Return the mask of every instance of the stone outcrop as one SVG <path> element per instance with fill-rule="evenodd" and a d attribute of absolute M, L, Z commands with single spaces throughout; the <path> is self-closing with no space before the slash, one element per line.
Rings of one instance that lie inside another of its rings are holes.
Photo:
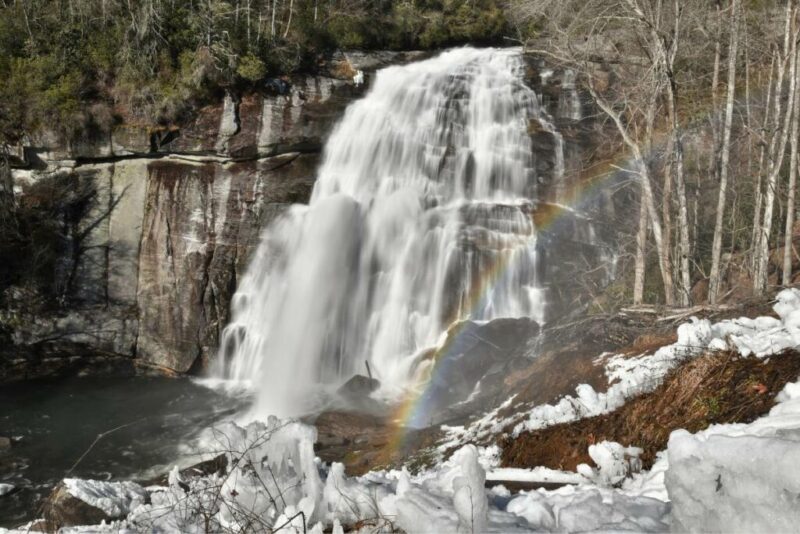
<path fill-rule="evenodd" d="M 36 531 L 51 532 L 57 532 L 60 528 L 81 525 L 89 525 L 111 520 L 102 510 L 87 503 L 70 494 L 65 485 L 59 484 L 43 503 L 42 510 L 43 520 L 36 523 Z"/>
<path fill-rule="evenodd" d="M 68 139 L 47 131 L 15 152 L 13 175 L 17 197 L 24 200 L 27 190 L 57 174 L 67 172 L 77 181 L 88 181 L 94 189 L 93 204 L 75 230 L 84 239 L 54 276 L 59 287 L 65 287 L 64 301 L 55 306 L 32 305 L 37 298 L 25 287 L 12 287 L 3 292 L 0 313 L 0 338 L 5 330 L 12 343 L 0 350 L 0 381 L 85 371 L 90 366 L 133 372 L 142 368 L 181 373 L 201 370 L 217 347 L 220 333 L 228 319 L 231 298 L 264 226 L 290 204 L 308 202 L 324 140 L 347 104 L 365 91 L 374 68 L 420 58 L 419 53 L 353 54 L 338 55 L 320 70 L 326 74 L 294 78 L 288 94 L 259 93 L 242 96 L 226 95 L 220 102 L 200 109 L 188 123 L 164 127 L 125 123 Z M 582 179 L 585 155 L 597 148 L 601 134 L 592 119 L 588 101 L 567 73 L 550 71 L 540 59 L 528 59 L 527 82 L 536 90 L 562 136 L 565 158 L 561 163 L 552 157 L 558 140 L 542 124 L 529 125 L 540 175 L 555 177 L 559 164 L 565 166 L 561 177 L 542 184 L 539 196 L 554 203 L 538 202 L 535 216 L 541 232 L 542 280 L 555 280 L 546 297 L 554 310 L 574 309 L 575 293 L 584 287 L 574 283 L 575 269 L 565 268 L 567 257 L 578 269 L 601 261 L 610 226 L 592 226 L 592 217 L 614 220 L 619 201 L 602 192 L 581 202 L 581 214 L 558 218 L 557 224 L 548 224 L 549 207 L 571 202 Z M 357 71 L 366 71 L 366 84 L 357 86 L 351 78 Z M 561 291 L 557 287 L 564 279 L 577 291 Z M 97 365 L 98 358 L 113 363 Z"/>
<path fill-rule="evenodd" d="M 224 165 L 157 162 L 150 164 L 139 253 L 139 284 L 136 296 L 139 314 L 138 356 L 145 361 L 183 372 L 216 348 L 219 336 L 228 319 L 228 311 L 238 277 L 246 266 L 250 253 L 258 243 L 261 228 L 289 203 L 307 201 L 313 182 L 317 156 L 293 153 L 266 159 Z"/>
<path fill-rule="evenodd" d="M 308 202 L 324 138 L 348 102 L 365 90 L 346 80 L 319 76 L 294 79 L 289 95 L 257 94 L 238 98 L 228 95 L 220 103 L 200 109 L 194 119 L 181 127 L 149 128 L 123 124 L 108 131 L 67 140 L 46 132 L 23 150 L 14 173 L 17 197 L 24 198 L 30 187 L 59 173 L 70 172 L 76 181 L 88 181 L 93 189 L 92 205 L 80 223 L 78 232 L 87 231 L 78 255 L 64 260 L 74 271 L 66 305 L 46 308 L 31 305 L 31 297 L 24 288 L 10 288 L 5 295 L 6 308 L 0 313 L 0 322 L 11 330 L 14 357 L 1 357 L 0 380 L 47 375 L 82 368 L 78 359 L 98 356 L 127 359 L 141 366 L 183 373 L 200 367 L 217 347 L 218 336 L 227 321 L 231 299 L 251 251 L 257 244 L 262 227 L 290 204 Z M 54 346 L 71 348 L 59 352 Z"/>

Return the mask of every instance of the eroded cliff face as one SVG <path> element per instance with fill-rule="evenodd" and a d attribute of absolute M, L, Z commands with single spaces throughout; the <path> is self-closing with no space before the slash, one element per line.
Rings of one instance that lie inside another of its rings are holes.
<path fill-rule="evenodd" d="M 92 189 L 91 206 L 68 236 L 75 243 L 66 247 L 53 278 L 62 306 L 44 306 L 24 287 L 7 288 L 3 323 L 11 326 L 14 348 L 6 351 L 2 368 L 5 379 L 59 373 L 84 364 L 88 356 L 102 356 L 181 373 L 199 368 L 216 348 L 239 277 L 264 225 L 292 203 L 308 202 L 324 138 L 348 102 L 364 91 L 349 80 L 322 76 L 294 79 L 290 93 L 283 95 L 251 95 L 239 100 L 228 95 L 220 104 L 201 109 L 194 121 L 181 128 L 151 129 L 122 125 L 107 133 L 66 141 L 48 133 L 24 149 L 28 165 L 13 171 L 18 198 L 23 199 L 39 184 L 67 171 L 74 182 L 87 183 Z"/>
<path fill-rule="evenodd" d="M 68 244 L 53 275 L 60 305 L 48 305 L 26 287 L 6 288 L 0 319 L 12 342 L 0 357 L 0 381 L 100 368 L 106 364 L 131 370 L 152 369 L 182 373 L 200 371 L 216 351 L 238 281 L 265 225 L 292 203 L 308 202 L 325 137 L 348 103 L 365 91 L 348 77 L 310 76 L 295 79 L 288 95 L 227 96 L 221 103 L 201 109 L 191 123 L 172 128 L 150 128 L 127 124 L 83 138 L 64 140 L 49 133 L 31 141 L 19 156 L 27 161 L 13 172 L 18 199 L 23 199 L 41 183 L 60 173 L 94 188 L 91 206 L 67 235 Z M 595 235 L 591 218 L 615 219 L 620 200 L 598 195 L 582 213 L 560 217 L 558 224 L 544 224 L 552 208 L 572 202 L 589 153 L 598 147 L 601 133 L 567 72 L 550 72 L 542 62 L 531 59 L 528 77 L 564 138 L 560 140 L 536 125 L 530 125 L 542 187 L 536 215 L 542 222 L 542 267 L 553 286 L 548 295 L 556 310 L 568 310 L 575 298 L 574 291 L 557 289 L 561 279 L 574 282 L 575 269 L 608 260 L 604 235 Z M 350 73 L 412 58 L 412 56 L 355 57 L 341 70 Z M 565 159 L 558 161 L 552 156 L 556 143 L 563 143 Z M 569 269 L 564 257 L 576 263 Z"/>
<path fill-rule="evenodd" d="M 266 159 L 226 164 L 153 162 L 148 167 L 148 184 L 141 230 L 136 301 L 139 312 L 137 354 L 144 361 L 182 372 L 188 371 L 192 365 L 202 363 L 217 346 L 220 332 L 228 320 L 228 309 L 237 284 L 237 279 L 258 241 L 261 229 L 290 203 L 307 201 L 314 179 L 317 155 L 291 153 Z"/>

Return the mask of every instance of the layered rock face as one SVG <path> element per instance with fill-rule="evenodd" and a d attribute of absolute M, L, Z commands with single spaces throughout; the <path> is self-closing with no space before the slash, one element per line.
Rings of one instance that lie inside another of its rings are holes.
<path fill-rule="evenodd" d="M 44 136 L 25 149 L 28 167 L 14 170 L 17 198 L 24 198 L 30 187 L 59 173 L 70 172 L 73 181 L 88 182 L 93 190 L 92 205 L 72 235 L 81 235 L 79 251 L 64 260 L 71 281 L 66 306 L 44 313 L 25 304 L 25 291 L 12 287 L 6 300 L 17 303 L 4 311 L 6 324 L 14 324 L 12 338 L 20 353 L 16 378 L 46 373 L 47 369 L 32 370 L 23 356 L 26 350 L 36 346 L 39 360 L 53 355 L 41 345 L 72 346 L 73 358 L 95 352 L 131 357 L 141 363 L 182 373 L 201 365 L 216 348 L 219 333 L 225 324 L 239 273 L 245 268 L 250 251 L 258 242 L 261 228 L 291 203 L 308 202 L 324 137 L 349 101 L 363 91 L 347 80 L 324 77 L 306 77 L 295 81 L 288 95 L 250 95 L 239 101 L 229 96 L 218 105 L 202 108 L 193 122 L 180 129 L 149 130 L 123 125 L 105 134 L 62 142 L 54 135 Z M 13 364 L 5 378 L 15 378 Z"/>
<path fill-rule="evenodd" d="M 366 86 L 356 86 L 350 76 L 358 69 L 368 70 L 416 57 L 392 55 L 353 57 L 337 68 L 346 76 L 310 76 L 294 79 L 288 95 L 250 95 L 239 99 L 228 95 L 220 103 L 200 109 L 192 123 L 173 128 L 148 128 L 126 123 L 107 131 L 67 140 L 48 133 L 30 141 L 20 154 L 14 177 L 17 199 L 23 199 L 36 184 L 64 171 L 94 188 L 93 204 L 70 235 L 76 243 L 54 273 L 56 287 L 65 287 L 61 306 L 35 307 L 23 287 L 6 288 L 0 322 L 10 333 L 13 344 L 0 358 L 0 381 L 58 373 L 91 355 L 124 360 L 127 365 L 182 373 L 200 371 L 217 349 L 220 332 L 227 322 L 232 295 L 266 224 L 292 203 L 308 202 L 325 137 L 348 103 L 362 94 Z M 573 201 L 586 153 L 597 148 L 599 133 L 590 112 L 568 73 L 550 72 L 543 63 L 531 59 L 528 77 L 563 136 L 561 140 L 531 124 L 540 175 L 554 177 L 542 185 L 537 215 L 545 223 L 550 208 Z M 556 310 L 567 310 L 574 300 L 574 291 L 558 289 L 560 279 L 574 282 L 575 269 L 567 268 L 567 257 L 579 268 L 605 261 L 604 235 L 595 235 L 590 218 L 614 219 L 620 200 L 600 195 L 582 213 L 559 218 L 558 224 L 541 224 L 544 279 L 554 282 L 548 297 Z M 557 143 L 563 143 L 564 159 L 558 160 L 551 156 Z"/>

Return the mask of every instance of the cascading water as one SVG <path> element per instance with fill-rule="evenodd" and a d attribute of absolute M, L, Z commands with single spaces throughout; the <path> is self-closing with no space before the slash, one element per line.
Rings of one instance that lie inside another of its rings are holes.
<path fill-rule="evenodd" d="M 551 130 L 535 93 L 521 82 L 522 61 L 518 51 L 462 48 L 448 51 L 432 59 L 379 71 L 368 95 L 350 106 L 328 141 L 310 205 L 293 207 L 269 226 L 234 299 L 232 321 L 224 333 L 215 373 L 220 378 L 252 381 L 257 393 L 257 414 L 293 415 L 308 409 L 308 395 L 324 386 L 336 386 L 363 370 L 365 359 L 389 396 L 413 384 L 422 353 L 436 343 L 453 321 L 468 318 L 479 322 L 500 317 L 530 317 L 542 321 L 544 305 L 536 274 L 536 233 L 531 215 L 538 179 L 528 130 L 530 119 Z"/>

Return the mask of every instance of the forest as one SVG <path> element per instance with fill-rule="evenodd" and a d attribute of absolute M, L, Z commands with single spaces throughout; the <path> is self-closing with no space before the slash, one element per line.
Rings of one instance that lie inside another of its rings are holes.
<path fill-rule="evenodd" d="M 507 24 L 497 1 L 413 0 L 398 2 L 390 0 L 139 0 L 6 0 L 0 3 L 0 127 L 5 142 L 14 142 L 44 124 L 70 132 L 125 119 L 167 124 L 181 119 L 197 105 L 209 101 L 228 89 L 249 90 L 268 78 L 314 69 L 319 58 L 336 49 L 433 49 L 461 43 L 501 43 Z"/>
<path fill-rule="evenodd" d="M 0 0 L 0 532 L 342 533 L 633 532 L 793 532 L 800 523 L 800 204 L 800 0 Z"/>
<path fill-rule="evenodd" d="M 738 298 L 746 297 L 748 291 L 761 296 L 768 286 L 789 285 L 799 258 L 792 242 L 795 236 L 798 139 L 798 7 L 794 1 L 778 2 L 660 0 L 656 1 L 624 0 L 576 2 L 518 1 L 509 6 L 509 19 L 527 48 L 579 73 L 594 102 L 618 133 L 621 147 L 629 160 L 623 171 L 632 174 L 641 187 L 638 229 L 631 245 L 632 294 L 625 296 L 636 305 L 646 300 L 681 306 L 707 301 L 714 305 L 735 293 Z M 655 287 L 645 279 L 660 281 Z"/>
<path fill-rule="evenodd" d="M 624 272 L 632 275 L 598 299 L 604 306 L 646 302 L 680 306 L 744 295 L 743 285 L 760 295 L 770 286 L 791 284 L 793 266 L 800 259 L 793 247 L 798 143 L 797 105 L 798 7 L 794 2 L 667 0 L 578 1 L 340 0 L 321 1 L 267 0 L 230 1 L 6 0 L 0 8 L 0 128 L 5 152 L 45 127 L 71 135 L 124 122 L 159 125 L 178 123 L 226 91 L 245 92 L 262 89 L 266 80 L 301 71 L 313 71 L 320 60 L 336 49 L 433 49 L 466 43 L 519 46 L 579 75 L 582 87 L 617 133 L 615 152 L 631 158 L 624 170 L 640 183 L 639 227 L 626 248 Z"/>

